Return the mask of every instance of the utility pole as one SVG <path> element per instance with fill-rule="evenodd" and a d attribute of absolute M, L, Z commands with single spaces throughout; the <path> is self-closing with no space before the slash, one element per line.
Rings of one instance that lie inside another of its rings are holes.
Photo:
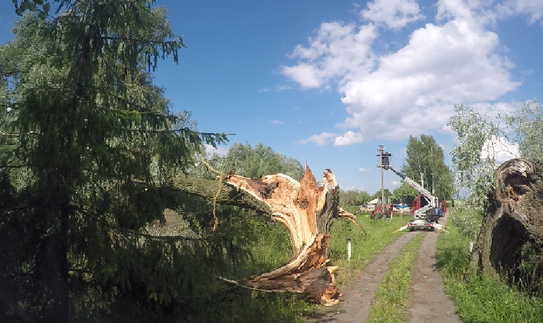
<path fill-rule="evenodd" d="M 383 145 L 380 145 L 379 148 L 379 165 L 381 173 L 381 217 L 384 218 L 386 213 L 385 212 L 384 192 L 384 174 L 382 162 L 383 151 L 384 149 Z"/>

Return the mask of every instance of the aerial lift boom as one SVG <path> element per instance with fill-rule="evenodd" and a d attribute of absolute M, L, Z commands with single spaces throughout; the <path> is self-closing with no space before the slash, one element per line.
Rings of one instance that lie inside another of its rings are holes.
<path fill-rule="evenodd" d="M 443 232 L 446 232 L 446 226 L 438 224 L 439 218 L 443 216 L 439 207 L 439 203 L 438 198 L 422 186 L 401 172 L 396 170 L 392 167 L 391 160 L 392 154 L 385 151 L 383 146 L 380 146 L 380 153 L 378 156 L 382 159 L 379 164 L 383 169 L 392 171 L 402 178 L 402 180 L 417 191 L 419 192 L 420 196 L 426 200 L 427 204 L 413 211 L 414 219 L 409 221 L 407 225 L 400 228 L 396 232 L 402 231 L 408 229 L 413 232 L 416 229 L 429 229 L 433 230 L 437 229 Z"/>

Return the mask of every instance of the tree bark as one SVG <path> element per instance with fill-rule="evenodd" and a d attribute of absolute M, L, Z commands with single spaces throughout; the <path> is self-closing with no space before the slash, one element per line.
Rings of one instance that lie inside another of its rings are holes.
<path fill-rule="evenodd" d="M 543 168 L 541 164 L 523 159 L 513 159 L 503 163 L 494 173 L 496 187 L 489 197 L 489 203 L 485 212 L 476 250 L 472 256 L 471 271 L 481 270 L 486 275 L 506 274 L 512 281 L 534 284 L 534 278 L 541 276 L 543 262 L 541 257 L 543 248 L 543 211 Z"/>
<path fill-rule="evenodd" d="M 288 229 L 293 250 L 293 258 L 286 264 L 269 272 L 263 273 L 253 278 L 250 283 L 253 287 L 261 290 L 304 293 L 323 305 L 330 306 L 338 303 L 338 293 L 333 273 L 338 267 L 327 266 L 331 223 L 333 218 L 339 217 L 346 218 L 356 223 L 356 218 L 339 207 L 339 187 L 332 172 L 327 169 L 324 173 L 321 186 L 318 185 L 310 169 L 306 166 L 305 174 L 300 182 L 282 174 L 268 175 L 255 180 L 234 174 L 227 175 L 224 179 L 224 184 L 218 193 L 216 185 L 202 185 L 211 181 L 183 177 L 172 184 L 174 188 L 189 193 L 215 199 L 217 203 L 234 205 L 254 209 L 284 224 Z"/>

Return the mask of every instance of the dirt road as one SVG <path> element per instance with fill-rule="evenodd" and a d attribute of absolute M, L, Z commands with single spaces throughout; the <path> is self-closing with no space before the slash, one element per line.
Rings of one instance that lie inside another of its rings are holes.
<path fill-rule="evenodd" d="M 421 245 L 418 252 L 418 256 L 413 277 L 412 293 L 410 299 L 408 323 L 424 323 L 428 322 L 453 323 L 458 323 L 462 322 L 455 310 L 455 306 L 444 291 L 444 287 L 442 279 L 435 266 L 436 243 L 440 232 L 428 232 Z"/>
<path fill-rule="evenodd" d="M 307 322 L 332 323 L 348 323 L 352 322 L 362 323 L 368 321 L 371 303 L 382 279 L 388 268 L 390 263 L 400 252 L 402 248 L 418 234 L 426 235 L 418 252 L 418 256 L 413 277 L 413 285 L 410 299 L 408 323 L 424 323 L 429 322 L 461 323 L 460 319 L 456 313 L 454 305 L 450 300 L 444 290 L 443 282 L 435 266 L 436 243 L 439 232 L 416 231 L 400 235 L 396 241 L 385 248 L 359 275 L 348 288 L 343 291 L 344 295 L 343 301 L 336 307 L 325 309 L 320 313 L 316 313 L 307 319 Z"/>

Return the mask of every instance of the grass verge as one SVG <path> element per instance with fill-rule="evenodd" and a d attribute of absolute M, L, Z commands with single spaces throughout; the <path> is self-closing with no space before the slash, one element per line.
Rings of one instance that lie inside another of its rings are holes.
<path fill-rule="evenodd" d="M 197 320 L 203 322 L 303 322 L 305 316 L 322 307 L 310 301 L 303 295 L 287 293 L 266 293 L 233 287 L 202 300 L 194 311 L 201 314 Z M 386 246 L 398 238 L 399 233 L 392 233 L 397 229 L 407 223 L 409 217 L 380 220 L 372 220 L 364 214 L 359 216 L 358 221 L 362 227 L 355 226 L 352 222 L 342 219 L 335 219 L 331 229 L 331 239 L 329 249 L 330 265 L 336 265 L 341 268 L 336 273 L 338 286 L 340 290 L 350 283 L 373 259 Z M 254 258 L 252 264 L 246 268 L 240 268 L 237 278 L 248 277 L 255 274 L 275 268 L 287 262 L 293 254 L 287 231 L 283 224 L 256 219 L 251 227 L 255 230 L 255 243 L 251 247 Z M 346 240 L 351 238 L 352 252 L 351 261 L 347 260 Z"/>
<path fill-rule="evenodd" d="M 404 322 L 407 318 L 408 296 L 411 288 L 413 271 L 417 260 L 418 250 L 426 234 L 420 234 L 403 247 L 399 255 L 392 261 L 387 272 L 383 278 L 371 306 L 368 322 Z"/>
<path fill-rule="evenodd" d="M 458 312 L 464 323 L 481 322 L 506 323 L 521 322 L 534 323 L 543 321 L 543 298 L 526 294 L 514 287 L 509 286 L 505 281 L 499 278 L 480 276 L 466 279 L 464 275 L 469 264 L 470 255 L 469 250 L 469 238 L 461 234 L 461 230 L 456 225 L 450 225 L 450 235 L 440 235 L 437 245 L 436 262 L 443 279 L 447 292 L 457 307 Z M 464 216 L 453 212 L 451 216 Z"/>
<path fill-rule="evenodd" d="M 331 232 L 331 239 L 329 249 L 331 262 L 330 265 L 336 265 L 340 267 L 336 274 L 337 283 L 340 289 L 348 285 L 373 259 L 376 255 L 382 251 L 385 247 L 398 238 L 401 233 L 393 233 L 394 231 L 407 223 L 410 217 L 406 216 L 383 220 L 373 220 L 361 214 L 358 218 L 358 222 L 362 224 L 359 228 L 349 221 L 341 219 L 334 220 Z M 347 261 L 347 239 L 351 239 L 351 259 Z"/>

